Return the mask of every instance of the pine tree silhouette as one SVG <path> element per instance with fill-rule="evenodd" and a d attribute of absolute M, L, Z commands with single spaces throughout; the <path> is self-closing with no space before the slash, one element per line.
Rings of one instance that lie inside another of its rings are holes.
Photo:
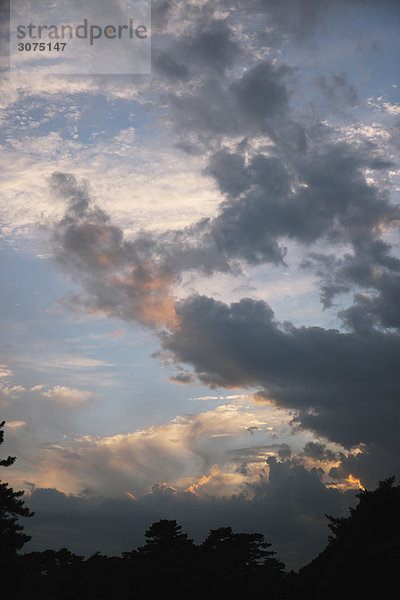
<path fill-rule="evenodd" d="M 4 566 L 13 564 L 17 556 L 18 552 L 31 537 L 23 533 L 23 526 L 19 524 L 19 517 L 30 517 L 34 515 L 24 504 L 24 500 L 21 499 L 24 493 L 23 491 L 14 491 L 7 483 L 0 480 L 0 563 Z M 0 460 L 0 467 L 9 467 L 15 462 L 16 457 L 8 456 L 6 459 Z M 4 429 L 5 422 L 0 422 L 0 446 L 4 440 Z"/>
<path fill-rule="evenodd" d="M 355 495 L 360 500 L 356 508 L 350 508 L 350 516 L 337 518 L 326 514 L 332 534 L 325 550 L 314 560 L 300 571 L 300 585 L 302 589 L 306 588 L 310 598 L 335 598 L 345 590 L 348 596 L 364 593 L 368 597 L 387 597 L 397 584 L 397 571 L 400 558 L 400 485 L 395 485 L 395 476 L 379 482 L 378 488 L 372 491 L 364 490 Z"/>

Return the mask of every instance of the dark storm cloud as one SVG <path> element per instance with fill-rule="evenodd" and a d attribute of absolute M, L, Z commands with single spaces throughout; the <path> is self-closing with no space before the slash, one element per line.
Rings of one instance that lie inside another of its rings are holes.
<path fill-rule="evenodd" d="M 341 458 L 340 466 L 330 469 L 329 474 L 333 481 L 348 477 L 350 474 L 360 479 L 368 490 L 374 489 L 379 481 L 391 477 L 394 473 L 398 473 L 400 447 L 399 443 L 396 448 L 389 448 L 376 443 L 368 445 L 364 451 L 355 455 L 350 455 Z"/>
<path fill-rule="evenodd" d="M 328 532 L 325 512 L 339 516 L 346 513 L 347 506 L 354 504 L 354 492 L 349 492 L 344 495 L 335 490 L 325 488 L 316 470 L 309 471 L 288 461 L 280 463 L 269 459 L 270 478 L 251 485 L 244 493 L 227 499 L 214 497 L 200 498 L 190 493 L 179 493 L 165 486 L 155 486 L 152 492 L 137 500 L 109 498 L 91 498 L 84 494 L 80 496 L 67 496 L 55 490 L 45 489 L 34 489 L 31 497 L 26 499 L 29 507 L 36 515 L 24 524 L 26 532 L 34 537 L 25 547 L 25 551 L 50 548 L 59 549 L 61 545 L 78 554 L 89 555 L 98 550 L 106 554 L 116 554 L 134 549 L 143 543 L 145 530 L 154 522 L 162 518 L 177 519 L 187 533 L 199 543 L 208 535 L 209 529 L 227 526 L 231 526 L 235 532 L 262 532 L 289 567 L 298 568 L 313 558 L 326 545 Z"/>
<path fill-rule="evenodd" d="M 202 29 L 197 36 L 192 37 L 188 40 L 182 41 L 182 52 L 184 52 L 193 65 L 197 65 L 203 68 L 206 67 L 213 69 L 220 73 L 224 72 L 226 68 L 232 66 L 239 56 L 241 51 L 239 42 L 235 39 L 231 30 L 225 21 L 221 20 L 215 20 L 208 23 L 207 30 Z"/>
<path fill-rule="evenodd" d="M 399 221 L 400 215 L 399 207 L 391 203 L 385 190 L 380 190 L 367 184 L 363 169 L 387 169 L 393 164 L 374 155 L 374 149 L 371 145 L 359 148 L 344 142 L 334 142 L 327 130 L 318 133 L 319 140 L 307 133 L 309 150 L 301 155 L 286 148 L 285 140 L 273 150 L 275 155 L 255 154 L 246 160 L 243 152 L 233 152 L 223 149 L 211 155 L 206 173 L 214 178 L 220 190 L 226 197 L 217 216 L 192 228 L 192 237 L 196 239 L 198 257 L 208 249 L 208 255 L 247 260 L 251 265 L 266 262 L 279 263 L 284 259 L 285 249 L 281 240 L 287 238 L 309 245 L 321 239 L 331 244 L 352 244 L 357 255 L 372 258 L 371 266 L 394 264 L 390 254 L 391 247 L 380 240 L 379 228 L 395 226 Z M 347 273 L 356 269 L 356 261 L 348 258 Z M 222 262 L 215 260 L 214 269 L 218 271 Z M 329 297 L 329 289 L 324 289 L 324 299 Z M 321 268 L 326 257 L 322 257 Z"/>
<path fill-rule="evenodd" d="M 319 442 L 308 442 L 304 447 L 303 452 L 305 456 L 316 460 L 323 461 L 332 461 L 337 459 L 338 455 L 333 452 L 333 451 L 326 447 L 326 445 Z"/>
<path fill-rule="evenodd" d="M 368 329 L 377 325 L 381 325 L 387 328 L 394 328 L 398 329 L 400 326 L 400 276 L 385 272 L 372 278 L 369 286 L 375 290 L 369 294 L 356 294 L 353 305 L 347 309 L 339 313 L 346 323 L 351 329 L 358 330 Z"/>
<path fill-rule="evenodd" d="M 399 207 L 391 204 L 386 194 L 368 185 L 362 172 L 363 168 L 387 168 L 391 163 L 381 163 L 361 150 L 343 142 L 335 143 L 324 136 L 320 144 L 306 152 L 305 156 L 292 157 L 290 153 L 283 158 L 257 154 L 246 162 L 241 154 L 221 150 L 211 157 L 207 173 L 214 177 L 222 193 L 228 195 L 228 200 L 222 204 L 220 213 L 211 224 L 211 231 L 219 246 L 251 263 L 264 262 L 279 262 L 285 254 L 284 248 L 279 243 L 280 238 L 288 237 L 307 245 L 325 237 L 331 243 L 350 243 L 356 246 L 371 244 L 373 250 L 379 226 L 396 224 L 400 216 Z M 297 182 L 301 184 L 295 188 Z"/>
<path fill-rule="evenodd" d="M 284 166 L 278 158 L 259 155 L 254 157 L 247 169 L 242 166 L 244 170 L 243 181 L 238 184 L 242 186 L 250 185 L 250 190 L 239 198 L 235 198 L 238 194 L 234 192 L 232 200 L 222 204 L 221 211 L 211 224 L 211 233 L 219 249 L 229 256 L 243 259 L 252 264 L 267 262 L 281 263 L 285 254 L 285 248 L 278 243 L 278 238 L 286 233 L 284 223 L 286 210 L 286 199 L 288 192 L 288 176 Z M 221 180 L 222 188 L 226 187 L 226 168 L 228 160 L 223 166 L 219 157 L 213 167 L 214 173 Z M 234 162 L 237 157 L 231 156 L 230 163 Z M 240 172 L 239 168 L 235 176 L 239 177 Z M 217 170 L 222 166 L 222 172 Z M 233 185 L 232 178 L 229 183 Z"/>
<path fill-rule="evenodd" d="M 294 422 L 348 448 L 360 443 L 378 442 L 388 446 L 396 446 L 400 431 L 399 427 L 400 407 L 398 403 L 400 339 L 398 335 L 372 331 L 363 334 L 347 333 L 315 327 L 295 327 L 289 323 L 279 326 L 269 306 L 265 302 L 247 299 L 228 305 L 203 296 L 194 296 L 176 306 L 180 328 L 169 335 L 162 335 L 162 344 L 179 362 L 192 365 L 203 383 L 216 387 L 258 387 L 264 390 L 261 395 L 282 407 L 293 409 L 297 412 Z"/>

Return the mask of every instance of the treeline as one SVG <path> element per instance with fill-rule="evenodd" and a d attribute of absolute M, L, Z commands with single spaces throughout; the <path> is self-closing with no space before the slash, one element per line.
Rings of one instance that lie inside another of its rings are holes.
<path fill-rule="evenodd" d="M 152 525 L 146 533 L 146 543 L 136 550 L 123 553 L 123 557 L 108 557 L 97 553 L 86 559 L 63 549 L 56 551 L 32 552 L 19 556 L 15 564 L 17 568 L 16 577 L 19 582 L 23 581 L 27 592 L 35 594 L 42 598 L 141 598 L 170 596 L 174 598 L 248 598 L 250 593 L 262 591 L 267 584 L 270 598 L 278 598 L 280 587 L 285 577 L 284 565 L 273 556 L 261 534 L 233 533 L 230 527 L 213 530 L 202 544 L 196 546 L 173 520 L 160 520 Z"/>
<path fill-rule="evenodd" d="M 179 599 L 222 598 L 246 600 L 256 594 L 272 600 L 308 597 L 312 599 L 365 597 L 370 598 L 388 597 L 398 586 L 397 568 L 400 562 L 400 485 L 395 485 L 395 477 L 381 481 L 375 491 L 362 491 L 357 495 L 359 502 L 346 518 L 337 518 L 327 515 L 331 532 L 326 549 L 299 573 L 287 572 L 261 533 L 234 533 L 230 527 L 213 529 L 201 544 L 195 545 L 175 520 L 161 520 L 152 524 L 145 534 L 145 544 L 137 549 L 123 553 L 121 557 L 109 557 L 96 553 L 88 558 L 76 555 L 66 549 L 21 553 L 22 546 L 30 539 L 24 532 L 18 518 L 32 516 L 21 497 L 23 493 L 14 490 L 0 481 L 0 560 L 3 583 L 7 580 L 21 597 L 34 594 L 44 599 L 99 599 L 116 597 L 121 599 L 170 597 Z M 14 463 L 15 456 L 0 461 L 0 466 L 7 467 Z M 3 440 L 3 422 L 0 426 L 0 445 Z"/>

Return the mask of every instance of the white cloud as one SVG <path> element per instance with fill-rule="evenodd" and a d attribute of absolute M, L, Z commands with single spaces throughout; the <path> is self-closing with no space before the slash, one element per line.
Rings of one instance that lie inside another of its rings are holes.
<path fill-rule="evenodd" d="M 0 364 L 0 377 L 8 377 L 12 375 L 12 371 L 4 364 Z"/>
<path fill-rule="evenodd" d="M 399 104 L 395 104 L 388 102 L 384 102 L 383 105 L 384 109 L 390 114 L 395 116 L 400 115 L 400 106 Z"/>
<path fill-rule="evenodd" d="M 40 370 L 57 369 L 67 370 L 74 369 L 93 369 L 105 367 L 112 367 L 115 365 L 102 360 L 75 354 L 67 354 L 51 355 L 46 354 L 42 355 L 17 357 L 18 362 L 23 362 L 35 365 L 35 368 Z"/>
<path fill-rule="evenodd" d="M 116 98 L 133 99 L 138 97 L 139 93 L 138 85 L 134 86 L 128 78 L 118 78 L 118 85 L 115 85 L 115 78 L 88 76 L 77 76 L 67 77 L 44 74 L 28 75 L 22 75 L 11 73 L 2 73 L 0 84 L 0 109 L 9 109 L 18 102 L 30 98 L 46 98 L 47 102 L 51 97 L 56 99 L 81 94 L 103 94 L 109 98 Z"/>
<path fill-rule="evenodd" d="M 40 391 L 46 386 L 43 384 L 38 384 L 40 385 L 36 385 L 30 388 L 30 391 L 33 392 Z"/>
<path fill-rule="evenodd" d="M 85 404 L 91 400 L 92 396 L 91 392 L 70 388 L 63 386 L 56 386 L 46 392 L 42 392 L 42 396 L 48 398 L 57 404 L 65 407 L 72 408 Z"/>
<path fill-rule="evenodd" d="M 185 156 L 179 151 L 167 147 L 164 140 L 160 140 L 157 150 L 150 148 L 135 134 L 133 127 L 128 127 L 106 141 L 100 137 L 94 143 L 86 144 L 64 137 L 57 131 L 40 135 L 37 130 L 17 139 L 10 138 L 0 150 L 0 155 L 3 165 L 2 185 L 3 201 L 0 210 L 3 235 L 9 238 L 37 236 L 37 225 L 61 218 L 65 208 L 64 204 L 49 193 L 48 180 L 54 171 L 71 172 L 78 180 L 85 179 L 89 181 L 92 194 L 96 199 L 98 206 L 108 212 L 116 225 L 121 226 L 126 234 L 131 235 L 140 229 L 163 230 L 167 228 L 179 228 L 203 217 L 214 214 L 221 199 L 212 182 L 202 176 L 203 161 Z"/>
<path fill-rule="evenodd" d="M 4 386 L 0 385 L 0 392 L 5 396 L 9 398 L 18 398 L 18 394 L 21 392 L 25 391 L 24 387 L 20 385 L 10 386 Z"/>
<path fill-rule="evenodd" d="M 24 421 L 9 421 L 4 425 L 8 428 L 15 429 L 26 425 L 26 422 Z"/>
<path fill-rule="evenodd" d="M 269 406 L 257 406 L 244 398 L 233 400 L 206 412 L 198 414 L 181 415 L 169 422 L 131 433 L 104 436 L 74 435 L 57 444 L 46 444 L 45 449 L 39 449 L 31 454 L 32 464 L 25 477 L 42 487 L 54 487 L 66 493 L 78 493 L 85 488 L 99 495 L 122 496 L 127 489 L 137 497 L 147 494 L 155 485 L 164 483 L 181 491 L 193 486 L 197 493 L 210 493 L 218 495 L 228 495 L 239 491 L 244 482 L 252 481 L 265 466 L 266 459 L 278 450 L 268 450 L 267 446 L 276 444 L 276 435 L 284 435 L 292 416 L 288 412 L 277 410 Z M 71 407 L 86 403 L 90 398 L 87 392 L 57 386 L 41 394 L 46 398 L 60 405 Z M 238 465 L 245 460 L 242 455 L 248 456 L 248 467 L 246 474 L 238 472 Z M 300 448 L 303 442 L 303 434 L 295 438 Z M 251 427 L 254 435 L 248 432 Z M 208 480 L 210 473 L 215 475 Z"/>

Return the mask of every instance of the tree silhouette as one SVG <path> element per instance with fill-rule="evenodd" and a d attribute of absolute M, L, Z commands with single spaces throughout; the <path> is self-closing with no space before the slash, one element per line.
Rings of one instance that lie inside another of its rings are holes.
<path fill-rule="evenodd" d="M 247 598 L 251 594 L 267 590 L 270 598 L 276 598 L 278 584 L 284 576 L 284 564 L 274 558 L 275 552 L 268 549 L 272 545 L 264 541 L 264 535 L 260 533 L 233 533 L 231 526 L 210 530 L 209 535 L 200 547 L 201 561 L 206 581 L 211 583 L 210 598 L 217 598 L 227 595 L 236 598 Z"/>
<path fill-rule="evenodd" d="M 176 597 L 184 597 L 190 594 L 193 578 L 196 548 L 192 539 L 188 539 L 187 534 L 181 531 L 182 527 L 174 520 L 162 519 L 152 524 L 145 533 L 146 541 L 145 545 L 138 548 L 137 553 L 132 555 L 132 563 L 141 574 L 137 587 L 142 585 L 141 591 L 148 593 L 148 582 L 152 581 L 152 596 L 170 592 Z M 177 585 L 180 589 L 177 596 Z"/>
<path fill-rule="evenodd" d="M 18 523 L 19 517 L 30 517 L 34 514 L 24 505 L 24 501 L 20 498 L 24 495 L 24 491 L 14 491 L 7 483 L 0 480 L 0 560 L 3 565 L 8 563 L 10 564 L 15 560 L 17 553 L 31 537 L 23 533 L 23 526 Z M 0 460 L 0 466 L 5 467 L 11 466 L 17 458 L 9 456 L 6 459 Z M 0 446 L 4 440 L 4 429 L 5 422 L 0 422 Z"/>
<path fill-rule="evenodd" d="M 380 482 L 375 491 L 361 490 L 356 496 L 359 500 L 359 504 L 354 508 L 350 508 L 350 517 L 336 518 L 326 515 L 330 523 L 329 527 L 334 534 L 328 537 L 330 544 L 351 544 L 374 548 L 379 544 L 381 548 L 392 540 L 398 541 L 400 530 L 400 485 L 395 486 L 395 477 L 393 476 Z"/>
<path fill-rule="evenodd" d="M 274 558 L 275 552 L 271 550 L 266 550 L 272 545 L 264 541 L 264 535 L 260 533 L 233 533 L 231 526 L 210 531 L 209 535 L 202 545 L 203 550 L 207 551 L 214 565 L 218 564 L 219 568 L 237 571 L 238 570 L 258 570 L 266 567 L 277 572 L 284 568 L 284 564 Z"/>
<path fill-rule="evenodd" d="M 174 520 L 169 520 L 163 519 L 152 524 L 145 534 L 146 540 L 146 544 L 138 549 L 139 553 L 156 556 L 165 552 L 169 554 L 184 551 L 193 546 L 193 540 L 189 539 L 186 533 L 181 532 L 182 527 Z"/>
<path fill-rule="evenodd" d="M 382 595 L 383 589 L 386 597 L 397 583 L 397 571 L 400 558 L 400 485 L 395 486 L 395 476 L 379 482 L 376 491 L 361 490 L 356 496 L 360 503 L 354 508 L 350 508 L 350 516 L 337 518 L 326 514 L 332 534 L 325 550 L 300 572 L 300 587 L 307 589 L 311 598 L 324 597 L 331 598 L 343 593 L 344 588 L 349 595 L 364 593 L 369 597 Z"/>
<path fill-rule="evenodd" d="M 38 596 L 41 598 L 59 598 L 62 600 L 77 597 L 83 588 L 82 581 L 81 567 L 83 563 L 83 557 L 75 555 L 65 548 L 56 551 L 52 550 L 38 551 L 25 554 L 20 557 L 20 570 L 24 577 L 25 591 L 31 595 Z"/>

